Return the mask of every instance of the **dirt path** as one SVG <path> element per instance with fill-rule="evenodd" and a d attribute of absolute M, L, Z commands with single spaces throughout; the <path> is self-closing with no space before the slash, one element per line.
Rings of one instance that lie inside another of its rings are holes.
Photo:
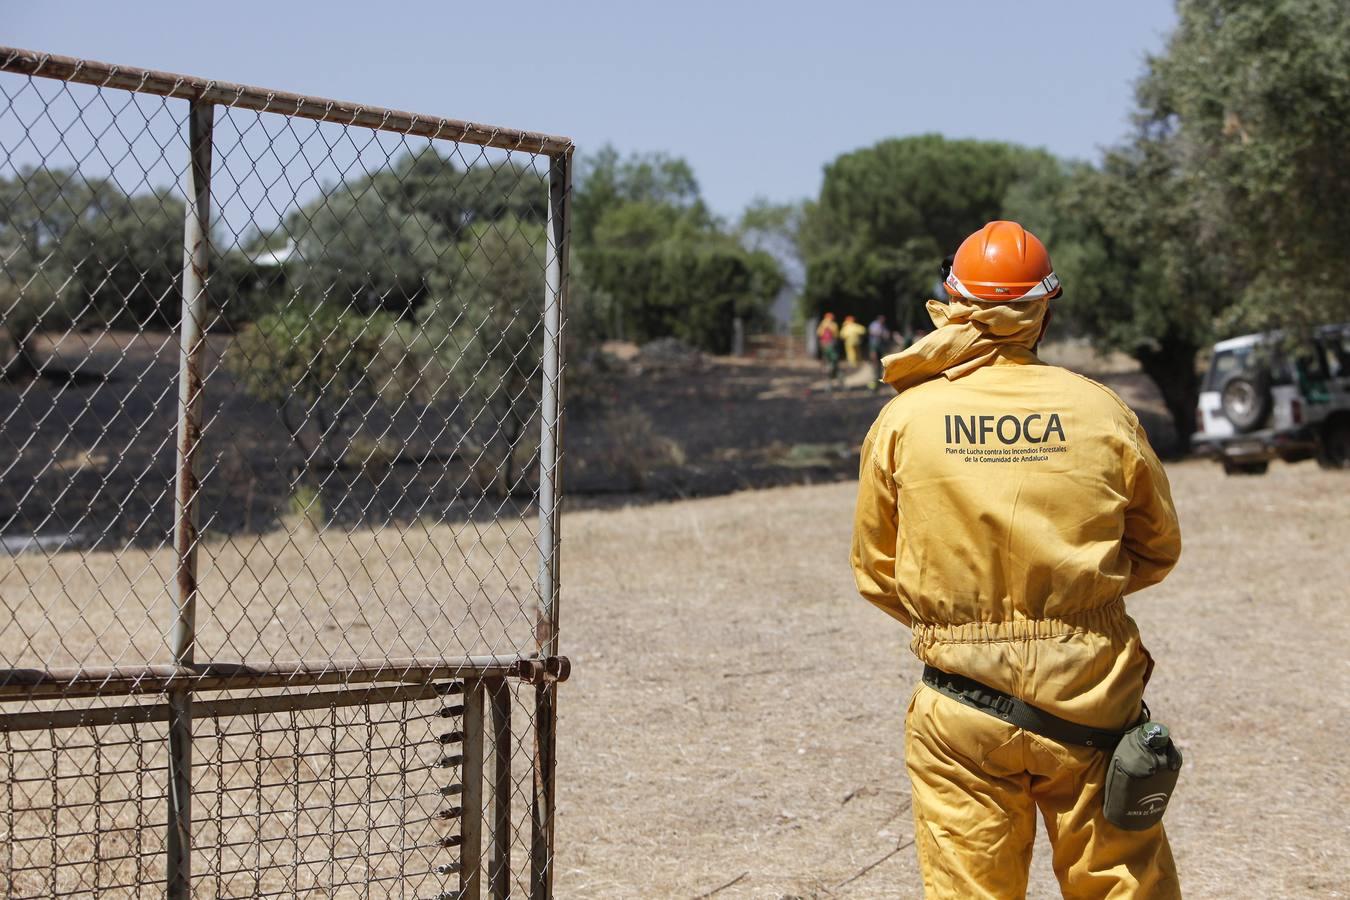
<path fill-rule="evenodd" d="M 854 486 L 848 483 L 750 492 L 703 500 L 566 516 L 563 649 L 574 661 L 574 676 L 560 691 L 559 898 L 919 897 L 902 754 L 901 713 L 919 672 L 903 630 L 856 598 L 845 558 Z M 1278 464 L 1266 478 L 1226 480 L 1212 464 L 1194 462 L 1170 467 L 1187 540 L 1183 560 L 1169 582 L 1132 600 L 1131 609 L 1158 664 L 1149 703 L 1180 737 L 1189 760 L 1168 824 L 1188 898 L 1350 897 L 1350 812 L 1343 764 L 1350 727 L 1350 560 L 1344 544 L 1350 529 L 1350 477 Z M 1032 897 L 1057 897 L 1043 842 L 1034 863 Z"/>

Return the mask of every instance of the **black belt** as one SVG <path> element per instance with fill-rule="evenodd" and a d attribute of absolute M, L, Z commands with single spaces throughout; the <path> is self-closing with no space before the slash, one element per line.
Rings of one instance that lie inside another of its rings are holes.
<path fill-rule="evenodd" d="M 1032 706 L 1023 701 L 964 676 L 944 672 L 929 665 L 925 665 L 922 678 L 924 683 L 943 694 L 964 704 L 987 713 L 1025 730 L 1064 743 L 1112 751 L 1128 729 L 1117 731 L 1092 728 L 1066 720 Z M 1145 705 L 1141 721 L 1148 719 L 1148 711 Z"/>

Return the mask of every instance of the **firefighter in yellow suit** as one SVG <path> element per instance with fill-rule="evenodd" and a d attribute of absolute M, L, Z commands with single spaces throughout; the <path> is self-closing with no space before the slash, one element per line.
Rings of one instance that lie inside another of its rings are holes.
<path fill-rule="evenodd" d="M 980 682 L 1074 723 L 1122 731 L 1137 721 L 1152 662 L 1126 609 L 1123 596 L 1161 581 L 1180 556 L 1179 529 L 1167 478 L 1135 415 L 1108 388 L 1039 360 L 1034 352 L 1047 322 L 1049 301 L 1061 292 L 1043 244 L 1015 222 L 992 222 L 964 242 L 952 261 L 945 285 L 951 302 L 929 301 L 935 331 L 908 349 L 884 359 L 884 380 L 900 393 L 882 409 L 862 448 L 852 561 L 860 594 L 912 630 L 911 648 L 926 665 Z M 906 761 L 911 780 L 918 855 L 928 898 L 1015 898 L 1025 896 L 1038 808 L 1046 824 L 1057 877 L 1065 898 L 1179 898 L 1174 861 L 1161 825 L 1137 832 L 1120 830 L 1104 820 L 1102 793 L 1109 753 L 1036 736 L 921 684 L 911 699 L 906 719 Z"/>
<path fill-rule="evenodd" d="M 856 321 L 855 316 L 847 315 L 840 330 L 840 338 L 844 343 L 848 364 L 855 367 L 861 362 L 861 349 L 863 340 L 867 337 L 867 328 Z"/>

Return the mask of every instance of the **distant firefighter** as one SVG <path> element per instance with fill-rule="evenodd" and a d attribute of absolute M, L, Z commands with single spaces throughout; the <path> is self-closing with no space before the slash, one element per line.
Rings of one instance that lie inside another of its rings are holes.
<path fill-rule="evenodd" d="M 827 363 L 831 388 L 837 378 L 840 358 L 840 342 L 839 327 L 832 312 L 825 312 L 817 330 L 818 345 L 820 350 L 821 358 Z"/>
<path fill-rule="evenodd" d="M 867 328 L 856 321 L 855 316 L 847 315 L 840 330 L 840 336 L 844 343 L 848 363 L 855 367 L 860 363 L 862 342 L 867 335 Z"/>

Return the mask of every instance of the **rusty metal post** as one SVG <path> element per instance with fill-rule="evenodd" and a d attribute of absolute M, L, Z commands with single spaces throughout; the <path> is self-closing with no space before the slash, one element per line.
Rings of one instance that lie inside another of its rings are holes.
<path fill-rule="evenodd" d="M 546 238 L 543 378 L 540 462 L 538 610 L 536 624 L 536 639 L 540 655 L 548 658 L 558 653 L 558 578 L 561 398 L 563 363 L 562 331 L 568 288 L 572 156 L 570 151 L 550 158 L 549 195 Z M 548 900 L 552 897 L 554 833 L 554 751 L 556 720 L 556 682 L 546 678 L 536 689 L 535 751 L 531 854 L 531 900 Z"/>
<path fill-rule="evenodd" d="M 535 685 L 535 746 L 531 848 L 531 900 L 552 900 L 554 869 L 553 862 L 555 773 L 556 695 L 556 682 L 546 681 Z"/>
<path fill-rule="evenodd" d="M 198 500 L 199 490 L 196 461 L 200 441 L 206 283 L 209 258 L 210 190 L 214 105 L 194 100 L 189 107 L 189 159 L 182 290 L 174 541 L 177 558 L 175 618 L 169 638 L 175 665 L 185 667 L 194 663 L 197 591 Z M 192 718 L 190 685 L 184 684 L 170 690 L 168 815 L 166 896 L 174 900 L 191 897 Z"/>
<path fill-rule="evenodd" d="M 540 655 L 545 657 L 557 655 L 558 585 L 557 572 L 558 550 L 558 516 L 562 374 L 563 364 L 562 327 L 567 288 L 572 160 L 571 153 L 551 158 L 545 258 L 544 339 L 542 373 L 538 549 L 539 555 L 536 641 Z"/>
<path fill-rule="evenodd" d="M 511 812 L 513 785 L 511 775 L 512 753 L 512 687 L 505 679 L 494 679 L 487 682 L 491 715 L 492 742 L 494 766 L 493 773 L 492 827 L 488 882 L 490 900 L 509 900 L 511 884 L 511 849 L 513 841 Z"/>
<path fill-rule="evenodd" d="M 455 900 L 480 900 L 482 867 L 481 836 L 483 805 L 484 703 L 484 685 L 481 680 L 466 683 L 464 698 L 462 760 L 462 789 L 460 824 L 460 843 L 461 863 L 459 873 L 459 890 Z"/>

